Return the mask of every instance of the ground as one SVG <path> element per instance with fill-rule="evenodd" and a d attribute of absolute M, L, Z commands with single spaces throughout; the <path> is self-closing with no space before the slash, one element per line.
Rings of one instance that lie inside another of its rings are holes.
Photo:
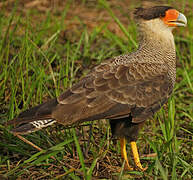
<path fill-rule="evenodd" d="M 76 0 L 72 1 L 46 0 L 25 0 L 21 1 L 5 0 L 0 2 L 0 88 L 0 179 L 120 179 L 193 179 L 193 142 L 192 138 L 193 132 L 193 11 L 193 4 L 192 0 L 165 1 L 186 15 L 188 22 L 188 27 L 175 30 L 175 40 L 177 51 L 177 82 L 172 96 L 168 103 L 151 119 L 147 121 L 139 136 L 137 143 L 139 148 L 143 166 L 149 166 L 145 172 L 131 171 L 133 172 L 123 171 L 120 153 L 120 147 L 116 139 L 112 138 L 108 121 L 104 120 L 86 123 L 76 128 L 64 127 L 59 124 L 28 135 L 23 136 L 43 150 L 40 152 L 11 134 L 5 123 L 26 109 L 57 96 L 88 73 L 92 67 L 104 60 L 120 54 L 131 52 L 136 49 L 137 41 L 136 25 L 132 17 L 132 10 L 141 4 L 141 1 L 128 0 L 116 1 Z M 128 154 L 130 154 L 130 147 L 128 146 Z"/>

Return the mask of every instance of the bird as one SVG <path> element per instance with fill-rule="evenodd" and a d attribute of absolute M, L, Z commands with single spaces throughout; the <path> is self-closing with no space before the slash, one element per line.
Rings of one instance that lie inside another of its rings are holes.
<path fill-rule="evenodd" d="M 27 134 L 49 126 L 55 123 L 61 124 L 65 126 L 77 125 L 84 122 L 105 119 L 109 120 L 111 128 L 112 136 L 116 136 L 120 141 L 121 151 L 121 155 L 125 163 L 126 170 L 133 170 L 129 163 L 126 150 L 126 143 L 130 142 L 135 167 L 142 171 L 146 170 L 141 164 L 136 143 L 139 131 L 143 126 L 146 120 L 154 115 L 168 100 L 172 93 L 175 84 L 176 76 L 176 53 L 173 33 L 172 30 L 177 27 L 184 27 L 188 24 L 185 16 L 173 7 L 165 5 L 154 5 L 156 6 L 139 7 L 134 10 L 134 16 L 137 26 L 139 41 L 138 48 L 133 52 L 121 55 L 102 61 L 101 64 L 95 66 L 86 76 L 66 90 L 58 97 L 50 100 L 27 110 L 19 114 L 19 116 L 7 122 L 7 124 L 16 126 L 10 132 L 16 135 Z"/>

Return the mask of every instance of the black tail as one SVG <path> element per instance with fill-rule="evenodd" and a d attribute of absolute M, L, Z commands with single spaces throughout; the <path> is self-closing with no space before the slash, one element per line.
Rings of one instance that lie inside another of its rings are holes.
<path fill-rule="evenodd" d="M 34 132 L 43 128 L 51 125 L 56 122 L 54 119 L 40 119 L 42 120 L 37 120 L 25 123 L 21 123 L 20 125 L 10 131 L 13 133 L 16 134 L 27 134 L 33 132 Z"/>
<path fill-rule="evenodd" d="M 12 133 L 17 134 L 26 134 L 39 130 L 43 128 L 51 125 L 56 122 L 56 120 L 52 118 L 52 111 L 57 105 L 58 104 L 57 99 L 53 99 L 49 101 L 34 107 L 21 113 L 18 117 L 12 120 L 7 122 L 7 125 L 12 125 L 16 126 L 15 128 L 11 130 Z"/>

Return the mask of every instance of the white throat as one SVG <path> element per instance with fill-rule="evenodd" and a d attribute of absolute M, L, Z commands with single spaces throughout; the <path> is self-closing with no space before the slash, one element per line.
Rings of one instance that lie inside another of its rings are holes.
<path fill-rule="evenodd" d="M 141 35 L 140 40 L 142 43 L 145 42 L 151 42 L 155 44 L 160 44 L 160 43 L 164 45 L 165 44 L 167 48 L 170 47 L 171 49 L 175 49 L 174 38 L 172 31 L 175 28 L 167 26 L 160 18 L 156 19 L 140 22 L 138 26 L 139 26 L 139 30 Z"/>

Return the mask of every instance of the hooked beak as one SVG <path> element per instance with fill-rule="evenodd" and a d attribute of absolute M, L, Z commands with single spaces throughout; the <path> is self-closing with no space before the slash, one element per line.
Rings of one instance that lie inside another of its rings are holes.
<path fill-rule="evenodd" d="M 181 26 L 185 27 L 187 24 L 187 19 L 184 14 L 180 13 L 179 14 L 177 20 L 175 21 L 174 22 L 176 26 Z"/>
<path fill-rule="evenodd" d="M 170 10 L 166 11 L 166 14 L 164 18 L 161 19 L 165 22 L 164 23 L 171 27 L 176 27 L 181 26 L 185 27 L 187 24 L 187 20 L 184 14 L 181 13 L 174 9 L 168 9 Z"/>

